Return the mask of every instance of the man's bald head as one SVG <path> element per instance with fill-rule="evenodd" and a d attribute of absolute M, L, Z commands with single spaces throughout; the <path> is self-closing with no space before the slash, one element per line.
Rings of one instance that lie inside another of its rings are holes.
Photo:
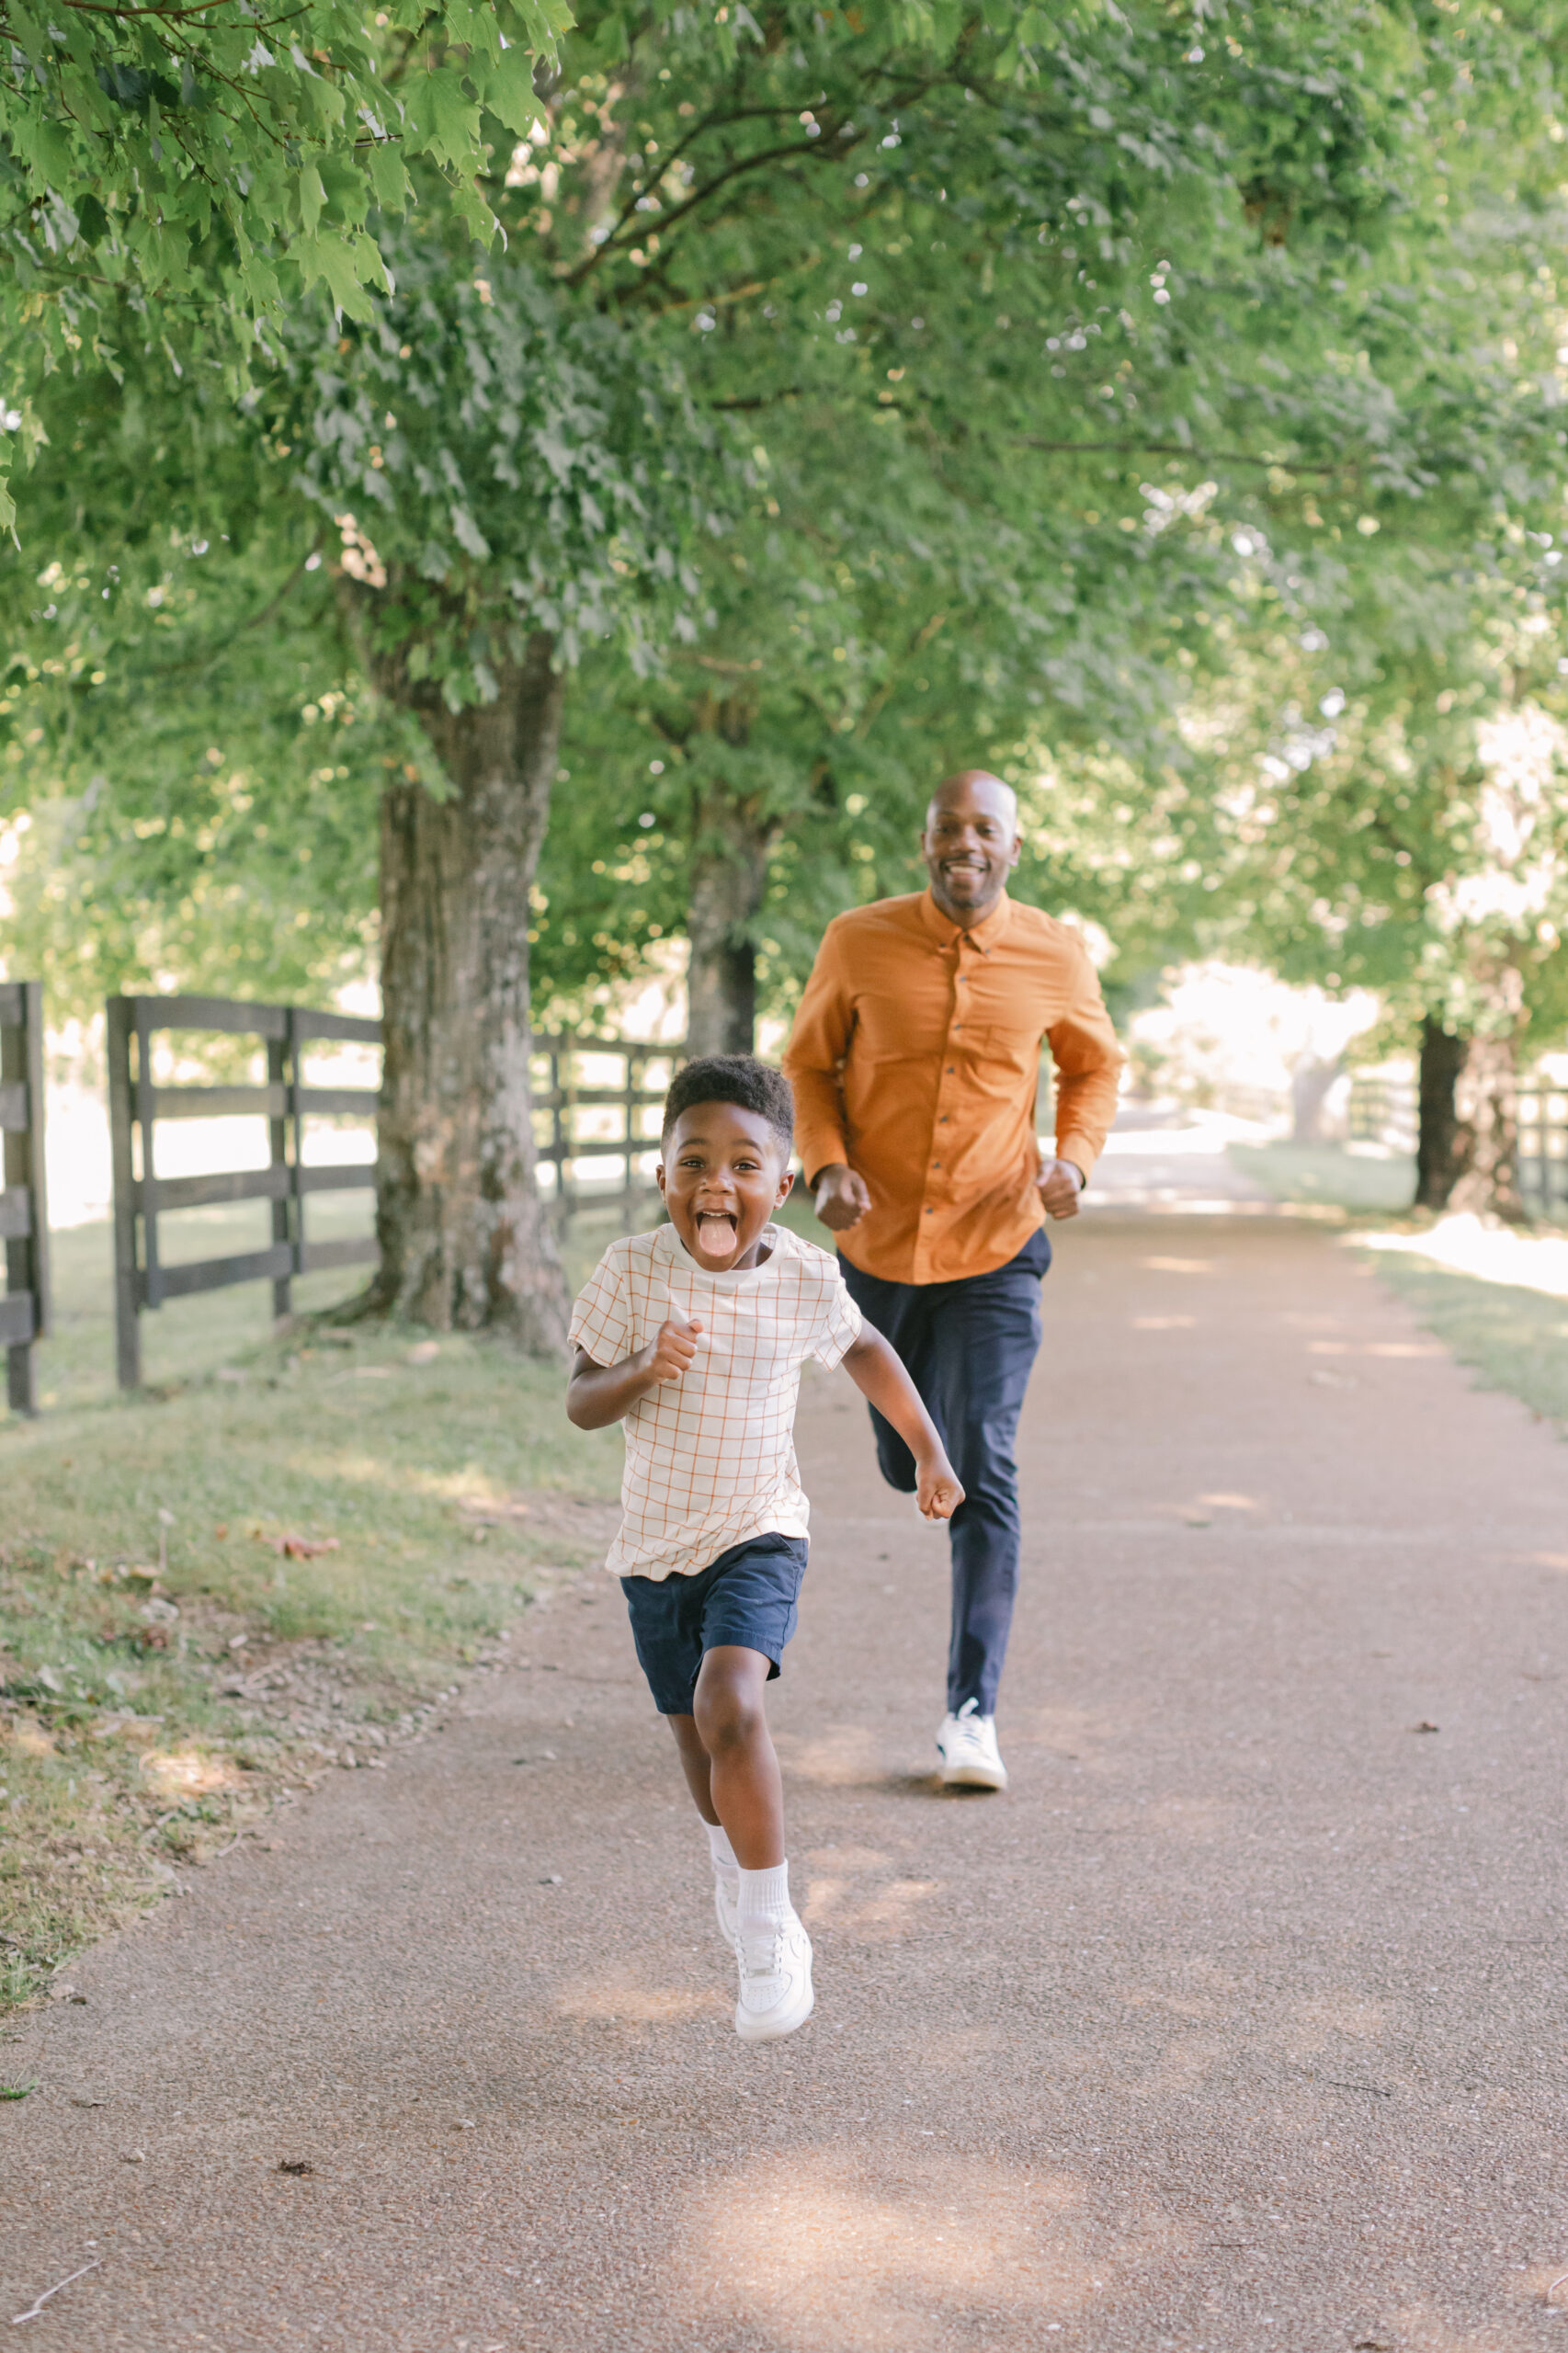
<path fill-rule="evenodd" d="M 946 779 L 931 797 L 920 846 L 929 876 L 933 901 L 948 919 L 967 931 L 995 906 L 1005 889 L 1006 877 L 1021 853 L 1016 795 L 1004 781 L 983 770 L 966 770 Z"/>
<path fill-rule="evenodd" d="M 928 805 L 926 815 L 927 831 L 938 808 L 949 807 L 971 797 L 988 801 L 1013 833 L 1017 834 L 1017 801 L 1013 789 L 987 770 L 971 769 L 956 773 L 937 786 Z"/>

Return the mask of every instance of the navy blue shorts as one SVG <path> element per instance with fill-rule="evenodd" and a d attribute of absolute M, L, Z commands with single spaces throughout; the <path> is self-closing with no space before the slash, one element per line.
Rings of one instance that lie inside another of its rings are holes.
<path fill-rule="evenodd" d="M 690 1715 L 703 1656 L 714 1647 L 737 1644 L 767 1656 L 770 1680 L 778 1677 L 782 1654 L 797 1625 L 799 1592 L 808 1560 L 806 1539 L 767 1532 L 728 1549 L 699 1574 L 673 1574 L 661 1581 L 636 1575 L 622 1577 L 638 1658 L 661 1714 Z"/>

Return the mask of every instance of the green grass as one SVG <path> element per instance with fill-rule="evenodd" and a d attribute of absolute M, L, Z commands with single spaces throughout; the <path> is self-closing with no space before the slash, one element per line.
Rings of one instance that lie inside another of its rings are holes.
<path fill-rule="evenodd" d="M 1542 1293 L 1493 1283 L 1422 1259 L 1417 1253 L 1375 1252 L 1376 1272 L 1460 1362 L 1475 1370 L 1479 1386 L 1510 1393 L 1568 1436 L 1568 1302 Z M 1420 1223 L 1409 1216 L 1415 1179 L 1414 1159 L 1364 1156 L 1334 1147 L 1304 1147 L 1277 1143 L 1261 1146 L 1229 1145 L 1230 1158 L 1280 1201 L 1343 1210 L 1352 1220 L 1377 1219 L 1415 1233 Z"/>
<path fill-rule="evenodd" d="M 562 1374 L 483 1339 L 326 1320 L 274 1336 L 266 1284 L 208 1295 L 144 1318 L 148 1392 L 124 1399 L 113 1388 L 108 1233 L 89 1227 L 57 1238 L 57 1336 L 40 1351 L 40 1417 L 0 1422 L 0 2004 L 26 1998 L 75 1949 L 150 1897 L 176 1859 L 199 1858 L 357 1739 L 364 1756 L 494 1642 L 546 1573 L 597 1558 L 620 1467 L 619 1431 L 579 1434 L 565 1422 Z M 585 1216 L 575 1222 L 567 1252 L 569 1278 L 579 1282 L 615 1225 Z M 228 1212 L 206 1212 L 196 1255 L 245 1245 Z M 352 1288 L 353 1270 L 299 1285 L 300 1305 L 331 1306 Z M 223 1684 L 277 1670 L 285 1688 L 225 1694 Z M 329 1548 L 295 1556 L 278 1547 L 289 1537 Z"/>
<path fill-rule="evenodd" d="M 1234 1165 L 1280 1202 L 1340 1208 L 1352 1214 L 1372 1212 L 1398 1213 L 1409 1210 L 1415 1190 L 1415 1158 L 1402 1155 L 1387 1159 L 1350 1153 L 1335 1146 L 1301 1146 L 1278 1142 L 1263 1145 L 1229 1144 L 1227 1154 Z"/>
<path fill-rule="evenodd" d="M 1477 1386 L 1510 1393 L 1568 1437 L 1568 1300 L 1494 1283 L 1426 1262 L 1411 1253 L 1374 1252 L 1374 1265 L 1381 1279 L 1411 1307 L 1422 1324 L 1449 1348 L 1459 1362 L 1476 1370 Z"/>
<path fill-rule="evenodd" d="M 51 1241 L 54 1336 L 37 1349 L 40 1404 L 46 1412 L 107 1400 L 115 1394 L 111 1228 L 106 1222 L 54 1233 Z M 156 1386 L 208 1371 L 268 1340 L 272 1331 L 271 1284 L 253 1283 L 173 1302 L 141 1318 L 144 1381 Z M 167 1263 L 263 1248 L 270 1239 L 267 1203 L 184 1211 L 161 1222 Z M 310 1237 L 324 1241 L 369 1233 L 372 1215 L 369 1196 L 324 1194 L 310 1201 Z M 294 1306 L 300 1313 L 318 1313 L 346 1300 L 364 1286 L 364 1269 L 350 1268 L 307 1276 L 294 1284 Z"/>

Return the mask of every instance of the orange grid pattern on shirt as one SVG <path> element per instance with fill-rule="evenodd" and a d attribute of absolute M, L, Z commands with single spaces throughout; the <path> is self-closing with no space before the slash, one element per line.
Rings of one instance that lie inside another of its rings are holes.
<path fill-rule="evenodd" d="M 833 1256 L 783 1229 L 769 1227 L 770 1254 L 760 1267 L 729 1278 L 706 1275 L 668 1226 L 612 1243 L 574 1304 L 570 1339 L 597 1364 L 611 1366 L 647 1346 L 674 1310 L 702 1326 L 695 1361 L 679 1381 L 660 1384 L 627 1414 L 621 1527 L 606 1564 L 616 1574 L 698 1574 L 728 1548 L 764 1532 L 806 1536 L 810 1508 L 800 1484 L 792 1436 L 801 1368 L 809 1358 L 833 1368 L 859 1336 L 863 1324 Z"/>

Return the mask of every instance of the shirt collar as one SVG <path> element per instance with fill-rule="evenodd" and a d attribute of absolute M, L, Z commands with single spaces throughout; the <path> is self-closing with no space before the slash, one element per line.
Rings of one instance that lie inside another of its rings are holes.
<path fill-rule="evenodd" d="M 994 907 L 965 934 L 960 926 L 955 925 L 937 908 L 928 886 L 920 902 L 921 915 L 926 929 L 946 949 L 966 938 L 983 952 L 989 952 L 1004 937 L 1010 922 L 1012 903 L 1005 889 Z"/>

